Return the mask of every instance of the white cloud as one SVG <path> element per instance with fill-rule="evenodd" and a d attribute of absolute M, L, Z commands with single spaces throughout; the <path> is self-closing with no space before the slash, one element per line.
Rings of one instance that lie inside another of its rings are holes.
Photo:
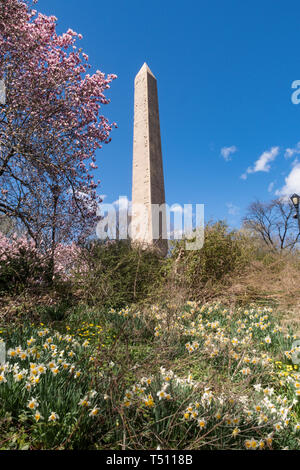
<path fill-rule="evenodd" d="M 242 180 L 243 179 L 247 179 L 247 175 L 252 173 L 261 172 L 269 172 L 269 171 L 271 167 L 270 162 L 274 161 L 277 156 L 279 153 L 279 147 L 272 147 L 270 150 L 263 152 L 257 161 L 255 162 L 253 167 L 248 167 L 248 168 L 245 173 L 241 175 Z"/>
<path fill-rule="evenodd" d="M 132 201 L 128 200 L 127 196 L 120 196 L 118 200 L 115 201 L 111 204 L 117 206 L 119 210 L 125 210 L 131 207 L 131 202 Z"/>
<path fill-rule="evenodd" d="M 170 211 L 174 213 L 180 213 L 186 215 L 186 214 L 188 215 L 190 210 L 190 206 L 188 205 L 183 205 L 183 206 L 177 203 L 176 203 L 171 206 L 170 207 Z"/>
<path fill-rule="evenodd" d="M 254 167 L 253 172 L 263 171 L 264 172 L 268 172 L 270 169 L 270 165 L 269 163 L 274 160 L 279 153 L 279 147 L 274 147 L 269 151 L 265 151 L 255 163 Z"/>
<path fill-rule="evenodd" d="M 234 216 L 239 214 L 240 208 L 231 203 L 226 203 L 227 209 L 228 207 L 228 212 L 229 214 Z"/>
<path fill-rule="evenodd" d="M 183 213 L 183 211 L 184 211 L 182 206 L 178 204 L 173 204 L 171 208 L 172 212 Z"/>
<path fill-rule="evenodd" d="M 300 142 L 298 142 L 294 148 L 287 148 L 285 151 L 284 157 L 286 158 L 290 158 L 296 155 L 300 154 Z"/>
<path fill-rule="evenodd" d="M 236 146 L 232 145 L 234 146 L 227 147 L 223 147 L 221 150 L 221 154 L 225 161 L 230 161 L 231 159 L 231 155 L 235 153 L 238 150 Z"/>
<path fill-rule="evenodd" d="M 285 179 L 285 184 L 281 189 L 276 191 L 275 194 L 284 198 L 284 199 L 288 199 L 293 193 L 300 193 L 300 163 L 296 162 L 288 176 Z"/>
<path fill-rule="evenodd" d="M 275 182 L 271 182 L 268 186 L 268 192 L 272 192 L 275 184 Z"/>

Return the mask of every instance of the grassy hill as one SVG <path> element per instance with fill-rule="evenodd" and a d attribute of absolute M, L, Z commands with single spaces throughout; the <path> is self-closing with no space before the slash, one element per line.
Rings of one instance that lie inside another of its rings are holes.
<path fill-rule="evenodd" d="M 28 285 L 22 277 L 8 279 L 14 271 L 1 269 L 2 291 L 0 315 L 0 337 L 6 350 L 5 363 L 0 366 L 0 449 L 272 449 L 299 449 L 300 409 L 299 405 L 300 385 L 297 353 L 299 298 L 299 253 L 280 253 L 268 251 L 256 240 L 244 233 L 229 231 L 223 223 L 207 226 L 205 246 L 198 252 L 186 252 L 178 242 L 169 258 L 163 260 L 153 252 L 133 249 L 126 242 L 104 245 L 92 244 L 81 251 L 88 271 L 75 270 L 67 279 L 56 277 L 52 283 Z"/>

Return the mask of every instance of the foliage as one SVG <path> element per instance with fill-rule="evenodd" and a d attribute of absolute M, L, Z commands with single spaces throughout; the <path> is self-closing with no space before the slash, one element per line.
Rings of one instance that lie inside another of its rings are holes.
<path fill-rule="evenodd" d="M 176 271 L 176 275 L 175 282 L 186 286 L 190 297 L 196 297 L 201 294 L 202 289 L 209 283 L 210 286 L 220 283 L 226 283 L 229 277 L 243 270 L 249 261 L 252 247 L 247 243 L 243 234 L 233 230 L 229 230 L 227 226 L 224 222 L 219 222 L 215 223 L 208 223 L 205 228 L 204 241 L 204 245 L 200 250 L 188 251 L 184 250 L 184 240 L 176 243 L 173 249 L 171 257 L 168 263 L 168 272 Z"/>
<path fill-rule="evenodd" d="M 154 449 L 158 447 L 164 449 L 299 449 L 300 409 L 299 405 L 300 385 L 298 367 L 291 363 L 295 349 L 291 346 L 295 338 L 292 333 L 285 334 L 270 307 L 261 308 L 250 305 L 248 309 L 227 309 L 218 304 L 201 305 L 195 302 L 188 302 L 183 309 L 173 312 L 172 322 L 167 308 L 156 305 L 142 313 L 136 308 L 91 310 L 87 308 L 72 315 L 55 330 L 44 325 L 25 325 L 21 328 L 4 327 L 0 334 L 6 344 L 7 362 L 0 367 L 0 448 L 5 449 Z"/>
<path fill-rule="evenodd" d="M 113 307 L 123 307 L 130 303 L 145 300 L 152 295 L 156 287 L 162 282 L 161 267 L 164 261 L 160 258 L 158 254 L 150 250 L 144 250 L 138 247 L 132 247 L 129 242 L 125 241 L 108 242 L 104 243 L 100 241 L 93 241 L 83 246 L 82 251 L 81 258 L 86 267 L 85 273 L 77 275 L 77 288 L 81 289 L 83 300 L 93 303 L 97 303 Z"/>
<path fill-rule="evenodd" d="M 4 424 L 7 419 L 18 428 L 18 423 L 22 423 L 21 431 L 22 435 L 25 429 L 30 446 L 36 448 L 48 448 L 55 449 L 84 447 L 97 438 L 96 427 L 103 423 L 106 405 L 101 388 L 100 378 L 105 377 L 102 371 L 96 367 L 88 351 L 88 345 L 86 341 L 81 344 L 68 334 L 62 335 L 41 325 L 39 329 L 28 326 L 18 331 L 7 333 L 8 361 L 5 365 L 1 367 L 0 382 L 1 419 Z M 93 388 L 97 383 L 97 393 Z M 19 448 L 18 441 L 14 444 Z"/>
<path fill-rule="evenodd" d="M 10 291 L 15 293 L 15 294 L 26 287 L 40 284 L 47 274 L 47 263 L 45 263 L 45 258 L 37 251 L 33 242 L 31 242 L 24 238 L 14 237 L 10 239 L 4 236 L 0 232 L 0 292 Z"/>
<path fill-rule="evenodd" d="M 47 284 L 54 279 L 59 279 L 60 283 L 71 280 L 74 271 L 79 272 L 85 271 L 85 265 L 81 262 L 79 263 L 80 248 L 73 243 L 68 245 L 59 244 L 55 247 L 54 254 L 54 263 L 53 270 L 50 270 L 50 261 L 52 258 L 52 249 L 44 251 L 38 250 L 33 241 L 25 237 L 20 237 L 14 234 L 9 238 L 0 233 L 0 292 L 11 291 L 15 293 L 21 291 L 27 287 L 41 286 Z"/>

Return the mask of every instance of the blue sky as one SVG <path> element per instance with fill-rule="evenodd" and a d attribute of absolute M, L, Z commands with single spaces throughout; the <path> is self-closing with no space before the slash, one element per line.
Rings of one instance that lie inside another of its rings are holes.
<path fill-rule="evenodd" d="M 133 118 L 133 85 L 135 76 L 145 61 L 158 80 L 158 86 L 166 198 L 168 204 L 205 203 L 205 220 L 226 219 L 231 226 L 238 227 L 248 205 L 255 199 L 267 201 L 280 195 L 300 190 L 300 165 L 297 159 L 300 153 L 300 105 L 292 104 L 292 83 L 300 77 L 300 3 L 293 0 L 285 3 L 279 0 L 200 0 L 180 2 L 176 0 L 116 0 L 109 2 L 94 0 L 40 0 L 35 8 L 43 13 L 55 15 L 58 19 L 58 29 L 60 33 L 70 28 L 83 35 L 80 45 L 89 56 L 93 69 L 118 75 L 108 93 L 111 103 L 103 108 L 103 114 L 119 125 L 112 133 L 112 142 L 97 153 L 98 175 L 101 182 L 100 193 L 107 195 L 105 202 L 114 202 L 120 195 L 131 197 Z"/>

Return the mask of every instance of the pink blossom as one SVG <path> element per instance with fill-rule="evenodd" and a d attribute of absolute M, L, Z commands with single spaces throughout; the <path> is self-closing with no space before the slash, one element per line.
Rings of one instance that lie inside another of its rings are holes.
<path fill-rule="evenodd" d="M 74 237 L 74 233 L 87 226 L 85 217 L 92 226 L 99 200 L 95 197 L 97 185 L 91 172 L 96 169 L 95 151 L 111 141 L 110 135 L 115 123 L 110 123 L 102 113 L 102 107 L 110 102 L 105 93 L 116 76 L 98 71 L 91 75 L 86 73 L 90 67 L 88 55 L 75 47 L 76 41 L 83 37 L 71 29 L 60 35 L 56 29 L 57 18 L 39 13 L 29 7 L 27 3 L 16 0 L 0 1 L 0 80 L 5 80 L 8 100 L 6 106 L 0 106 L 0 127 L 1 141 L 0 164 L 0 210 L 9 216 L 27 216 L 26 230 L 36 242 L 47 244 L 51 238 L 50 232 L 53 226 L 52 185 L 59 187 L 59 197 L 56 206 L 56 224 L 59 229 L 56 233 L 55 243 Z M 81 192 L 89 196 L 85 201 L 77 199 L 76 194 Z"/>

